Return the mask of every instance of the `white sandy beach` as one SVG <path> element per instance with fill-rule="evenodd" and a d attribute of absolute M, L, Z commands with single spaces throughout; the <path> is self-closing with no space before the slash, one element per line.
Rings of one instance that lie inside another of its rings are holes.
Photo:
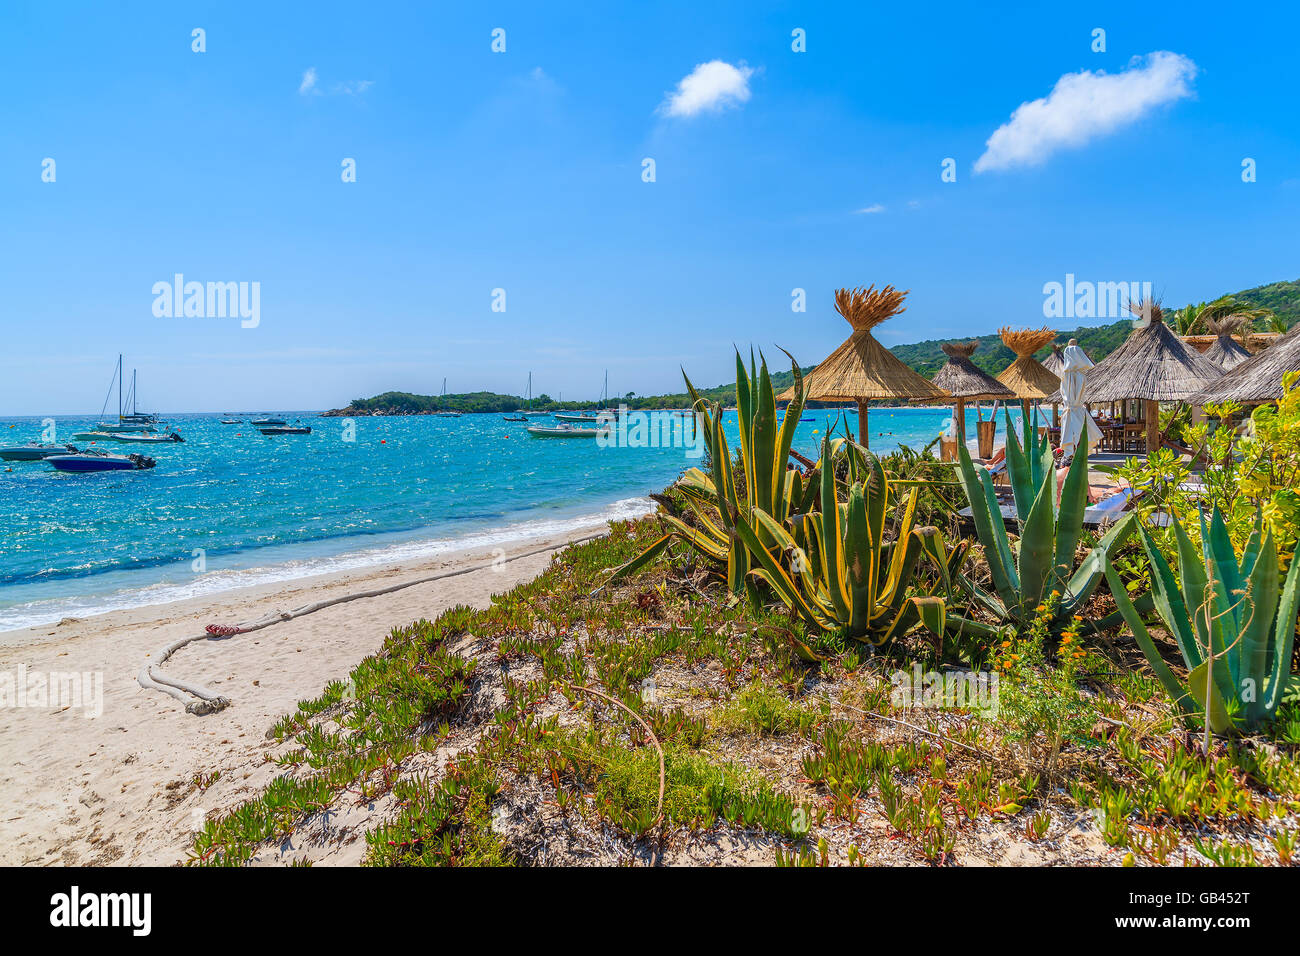
<path fill-rule="evenodd" d="M 490 596 L 536 576 L 547 566 L 554 551 L 528 555 L 541 547 L 556 549 L 605 529 L 602 523 L 505 547 L 505 561 L 492 548 L 445 554 L 427 562 L 335 573 L 5 633 L 0 650 L 0 673 L 37 675 L 72 671 L 102 674 L 102 715 L 89 718 L 83 710 L 31 706 L 0 709 L 0 864 L 172 864 L 183 860 L 193 831 L 209 811 L 229 808 L 261 788 L 275 775 L 276 765 L 265 762 L 268 729 L 302 699 L 318 696 L 328 681 L 343 678 L 365 656 L 377 650 L 391 629 L 461 603 L 484 607 Z M 161 668 L 165 674 L 214 688 L 233 702 L 227 709 L 202 717 L 186 713 L 182 702 L 139 686 L 135 677 L 148 658 L 173 640 L 200 633 L 208 623 L 235 624 L 317 601 L 465 568 L 475 568 L 463 574 L 332 607 L 248 634 L 196 642 L 182 649 Z M 204 790 L 195 785 L 196 775 L 221 775 Z"/>

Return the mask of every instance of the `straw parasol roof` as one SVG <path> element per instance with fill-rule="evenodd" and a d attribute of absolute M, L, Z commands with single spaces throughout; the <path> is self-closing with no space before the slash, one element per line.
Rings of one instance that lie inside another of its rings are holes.
<path fill-rule="evenodd" d="M 997 381 L 1010 389 L 1019 400 L 1034 401 L 1046 399 L 1060 388 L 1060 378 L 1032 357 L 1034 353 L 1056 338 L 1057 333 L 1049 328 L 1013 330 L 1006 326 L 999 330 L 1002 341 L 1018 355 L 1014 362 L 997 377 Z"/>
<path fill-rule="evenodd" d="M 978 401 L 1011 399 L 1016 396 L 1010 389 L 974 365 L 970 357 L 979 345 L 978 339 L 961 343 L 945 343 L 941 347 L 948 356 L 948 360 L 935 375 L 933 383 L 950 393 L 953 397 Z"/>
<path fill-rule="evenodd" d="M 906 309 L 902 304 L 907 294 L 888 285 L 877 291 L 873 286 L 863 289 L 838 289 L 835 296 L 835 308 L 853 327 L 852 334 L 804 379 L 809 400 L 837 402 L 845 401 L 939 399 L 948 397 L 947 392 L 918 375 L 879 343 L 870 332 L 874 327 Z M 795 394 L 792 386 L 776 397 L 780 401 L 789 401 Z"/>
<path fill-rule="evenodd" d="M 1052 351 L 1047 357 L 1042 360 L 1040 364 L 1058 378 L 1062 375 L 1063 369 L 1062 345 L 1052 341 L 1051 346 Z"/>
<path fill-rule="evenodd" d="M 1190 397 L 1189 402 L 1198 405 L 1232 400 L 1246 404 L 1261 403 L 1279 399 L 1282 394 L 1282 377 L 1287 371 L 1300 370 L 1300 324 L 1283 335 L 1267 348 L 1246 360 L 1215 382 Z"/>
<path fill-rule="evenodd" d="M 1203 355 L 1226 373 L 1251 358 L 1251 353 L 1233 338 L 1233 334 L 1240 331 L 1245 325 L 1251 321 L 1249 317 L 1240 315 L 1230 315 L 1218 319 L 1210 318 L 1205 321 L 1213 334 L 1217 337 Z"/>
<path fill-rule="evenodd" d="M 1128 310 L 1142 320 L 1120 346 L 1086 373 L 1086 401 L 1090 404 L 1136 399 L 1160 402 L 1181 402 L 1222 376 L 1221 370 L 1203 355 L 1182 341 L 1164 322 L 1163 311 L 1159 302 L 1129 303 Z"/>

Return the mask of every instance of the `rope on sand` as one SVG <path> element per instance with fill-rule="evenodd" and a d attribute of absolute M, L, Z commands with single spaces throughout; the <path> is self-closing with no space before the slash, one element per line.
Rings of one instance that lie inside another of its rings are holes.
<path fill-rule="evenodd" d="M 202 634 L 179 639 L 163 647 L 155 656 L 155 660 L 145 663 L 137 676 L 137 681 L 143 689 L 161 691 L 184 703 L 186 712 L 197 715 L 204 715 L 220 711 L 233 702 L 209 688 L 155 672 L 154 668 L 159 667 L 180 649 L 194 642 L 248 633 L 279 623 L 307 615 L 326 608 L 356 600 L 377 597 L 422 584 L 497 567 L 504 563 L 558 550 L 602 537 L 605 531 L 569 541 L 562 545 L 550 545 L 508 557 L 497 559 L 490 563 L 440 573 L 386 587 L 348 594 L 312 603 L 287 612 L 275 611 L 255 621 L 236 625 L 209 625 Z"/>

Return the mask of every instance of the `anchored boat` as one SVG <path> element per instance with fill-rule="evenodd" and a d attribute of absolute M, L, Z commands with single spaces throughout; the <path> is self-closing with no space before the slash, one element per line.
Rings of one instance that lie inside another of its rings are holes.
<path fill-rule="evenodd" d="M 0 447 L 0 460 L 9 461 L 37 461 L 46 459 L 54 455 L 60 455 L 78 452 L 74 446 L 57 444 L 33 443 Z"/>
<path fill-rule="evenodd" d="M 82 473 L 110 471 L 140 470 L 153 468 L 156 464 L 155 459 L 137 454 L 132 454 L 124 456 L 92 451 L 80 453 L 50 456 L 45 459 L 57 470 L 65 472 Z"/>
<path fill-rule="evenodd" d="M 544 438 L 597 438 L 600 434 L 609 432 L 608 427 L 600 428 L 577 427 L 569 424 L 562 424 L 555 426 L 546 426 L 536 425 L 528 427 L 527 432 L 535 437 Z"/>
<path fill-rule="evenodd" d="M 264 435 L 310 434 L 312 429 L 306 426 L 274 426 L 260 428 L 259 431 Z"/>
<path fill-rule="evenodd" d="M 115 433 L 108 436 L 111 440 L 122 443 L 135 443 L 139 444 L 146 443 L 154 444 L 184 442 L 184 438 L 177 433 L 174 432 L 160 435 L 148 433 L 142 434 Z"/>

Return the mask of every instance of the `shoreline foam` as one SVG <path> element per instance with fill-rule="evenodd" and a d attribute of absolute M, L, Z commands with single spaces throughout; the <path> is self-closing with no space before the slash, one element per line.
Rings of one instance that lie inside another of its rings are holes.
<path fill-rule="evenodd" d="M 652 513 L 656 505 L 647 497 L 632 497 L 611 502 L 600 509 L 563 518 L 530 518 L 496 528 L 481 529 L 456 536 L 440 536 L 397 541 L 375 547 L 354 548 L 330 555 L 321 555 L 243 568 L 214 570 L 197 575 L 185 582 L 167 581 L 95 594 L 40 599 L 0 608 L 0 647 L 7 646 L 13 633 L 55 625 L 62 620 L 89 618 L 146 607 L 154 608 L 196 599 L 213 598 L 226 593 L 343 573 L 432 560 L 474 550 L 507 548 L 530 542 L 537 542 L 604 525 L 607 521 L 631 519 Z M 287 546 L 302 551 L 304 546 Z"/>

